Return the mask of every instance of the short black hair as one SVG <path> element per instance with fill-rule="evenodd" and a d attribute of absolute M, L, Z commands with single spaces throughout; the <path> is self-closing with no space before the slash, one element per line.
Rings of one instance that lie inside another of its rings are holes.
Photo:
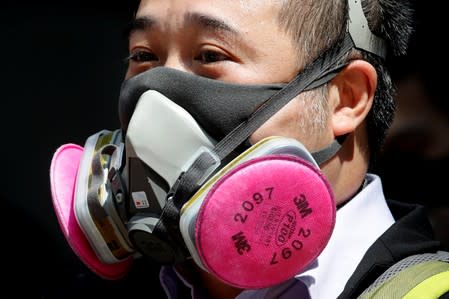
<path fill-rule="evenodd" d="M 395 108 L 394 98 L 395 92 L 388 66 L 388 60 L 406 53 L 410 38 L 413 31 L 413 12 L 410 2 L 406 0 L 362 0 L 362 7 L 372 32 L 386 41 L 388 50 L 387 61 L 371 53 L 363 51 L 353 51 L 353 56 L 348 59 L 356 57 L 366 60 L 374 66 L 378 75 L 377 87 L 372 108 L 367 117 L 367 127 L 371 164 L 373 166 L 381 149 L 388 130 L 393 120 Z M 298 55 L 303 55 L 302 60 L 307 64 L 324 52 L 328 48 L 336 45 L 338 41 L 343 39 L 346 33 L 348 18 L 348 0 L 285 0 L 279 15 L 280 24 L 287 32 L 291 34 L 298 47 Z M 307 45 L 307 49 L 301 49 L 302 45 Z"/>

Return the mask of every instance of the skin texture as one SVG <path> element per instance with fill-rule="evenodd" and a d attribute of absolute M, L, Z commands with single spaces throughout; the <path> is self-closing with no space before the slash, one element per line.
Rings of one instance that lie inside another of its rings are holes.
<path fill-rule="evenodd" d="M 136 18 L 144 21 L 145 26 L 136 27 L 130 34 L 129 50 L 131 57 L 126 77 L 128 78 L 156 66 L 164 66 L 227 82 L 240 83 L 277 83 L 290 81 L 301 69 L 302 62 L 297 60 L 297 50 L 301 51 L 286 32 L 280 28 L 276 18 L 279 11 L 278 3 L 274 1 L 252 0 L 241 1 L 217 0 L 145 0 L 140 3 Z M 337 136 L 348 135 L 339 153 L 320 167 L 329 180 L 334 190 L 337 205 L 342 204 L 353 196 L 360 186 L 366 173 L 369 155 L 365 124 L 365 118 L 372 104 L 377 79 L 375 69 L 365 61 L 355 60 L 328 84 L 327 105 L 322 112 L 327 116 L 319 130 L 312 130 L 310 125 L 318 115 L 311 114 L 306 99 L 311 94 L 305 93 L 295 98 L 252 135 L 250 141 L 254 143 L 267 136 L 276 135 L 297 138 L 311 151 L 317 150 L 331 143 Z M 224 285 L 206 273 L 200 272 L 200 276 L 214 298 L 231 298 L 240 291 Z"/>

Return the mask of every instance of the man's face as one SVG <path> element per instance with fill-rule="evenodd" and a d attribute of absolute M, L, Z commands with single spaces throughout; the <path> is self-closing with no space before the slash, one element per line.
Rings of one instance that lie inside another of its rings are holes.
<path fill-rule="evenodd" d="M 156 66 L 164 66 L 210 78 L 235 83 L 251 84 L 274 83 L 284 83 L 289 81 L 298 73 L 301 62 L 297 60 L 297 50 L 290 36 L 281 29 L 278 23 L 279 1 L 253 0 L 142 0 L 137 13 L 135 25 L 131 30 L 129 41 L 129 50 L 131 57 L 126 77 L 131 77 Z M 324 144 L 317 136 L 304 136 L 308 128 L 302 128 L 305 118 L 313 119 L 314 115 L 305 115 L 303 102 L 296 98 L 287 105 L 251 136 L 251 141 L 255 142 L 267 136 L 279 135 L 297 138 L 312 150 Z"/>

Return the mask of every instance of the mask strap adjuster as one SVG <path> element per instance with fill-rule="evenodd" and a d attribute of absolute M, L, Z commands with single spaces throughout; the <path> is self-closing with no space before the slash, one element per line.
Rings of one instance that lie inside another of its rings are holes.
<path fill-rule="evenodd" d="M 122 221 L 124 222 L 128 219 L 127 206 L 129 200 L 126 196 L 127 192 L 126 186 L 122 177 L 120 173 L 119 173 L 114 166 L 109 171 L 108 175 L 108 179 L 113 196 L 115 205 L 116 205 L 118 213 Z"/>
<path fill-rule="evenodd" d="M 343 140 L 336 139 L 328 146 L 315 152 L 311 153 L 312 156 L 317 163 L 319 165 L 320 165 L 327 161 L 337 153 L 340 149 L 342 145 L 344 138 L 341 139 Z"/>
<path fill-rule="evenodd" d="M 208 177 L 205 177 L 205 173 L 212 174 L 216 168 L 220 165 L 220 161 L 216 155 L 209 150 L 202 150 L 200 154 L 186 172 L 181 173 L 177 180 L 167 195 L 167 201 L 160 216 L 160 219 L 152 232 L 158 236 L 168 236 L 170 242 L 173 242 L 173 248 L 179 248 L 179 244 L 185 244 L 179 229 L 179 223 L 180 211 L 185 202 L 189 199 L 194 190 L 198 190 L 201 185 Z M 186 246 L 184 245 L 181 249 L 174 253 L 175 258 L 174 263 L 180 262 L 186 259 L 190 254 Z"/>
<path fill-rule="evenodd" d="M 381 38 L 372 33 L 369 27 L 368 22 L 362 8 L 362 0 L 348 0 L 348 9 L 349 17 L 347 30 L 354 44 L 355 48 L 363 50 L 374 54 L 384 59 L 386 58 L 387 51 L 386 42 Z"/>

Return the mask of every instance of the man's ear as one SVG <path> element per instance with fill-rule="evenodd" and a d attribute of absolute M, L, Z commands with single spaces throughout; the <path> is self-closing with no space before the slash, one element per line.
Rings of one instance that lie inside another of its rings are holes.
<path fill-rule="evenodd" d="M 332 123 L 334 136 L 341 136 L 353 132 L 363 121 L 371 108 L 377 84 L 377 74 L 373 66 L 368 62 L 361 60 L 355 60 L 346 67 L 332 80 L 329 97 L 333 99 Z"/>

